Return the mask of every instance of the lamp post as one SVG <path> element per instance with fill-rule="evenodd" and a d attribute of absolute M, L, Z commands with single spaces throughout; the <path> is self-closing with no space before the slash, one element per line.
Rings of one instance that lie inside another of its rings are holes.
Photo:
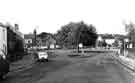
<path fill-rule="evenodd" d="M 127 49 L 126 44 L 127 43 L 129 42 L 129 39 L 124 39 L 124 56 L 126 56 L 128 51 L 126 51 L 126 47 Z"/>
<path fill-rule="evenodd" d="M 34 38 L 33 46 L 37 46 L 37 30 L 38 26 L 37 25 L 33 32 Z"/>
<path fill-rule="evenodd" d="M 37 32 L 35 28 L 34 33 L 34 46 L 36 46 L 36 36 Z"/>

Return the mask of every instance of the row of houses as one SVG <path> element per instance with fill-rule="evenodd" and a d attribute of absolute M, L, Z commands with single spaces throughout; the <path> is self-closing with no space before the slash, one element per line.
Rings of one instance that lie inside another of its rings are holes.
<path fill-rule="evenodd" d="M 36 46 L 43 48 L 55 48 L 56 46 L 56 40 L 55 39 L 51 34 L 43 32 L 44 33 L 38 34 L 36 34 Z M 25 47 L 28 48 L 33 47 L 35 42 L 35 35 L 33 34 L 25 34 L 24 37 Z"/>
<path fill-rule="evenodd" d="M 120 46 L 124 43 L 126 48 L 132 48 L 133 47 L 131 42 L 130 41 L 128 36 L 127 35 L 113 34 L 99 34 L 98 37 L 97 41 L 104 41 L 108 44 L 107 45 L 118 47 L 122 47 Z M 117 43 L 117 46 L 114 45 Z"/>
<path fill-rule="evenodd" d="M 98 34 L 97 43 L 96 43 L 97 45 L 99 41 L 104 41 L 108 44 L 107 45 L 111 46 L 115 46 L 114 45 L 117 41 L 118 46 L 117 44 L 117 47 L 121 47 L 119 46 L 123 43 L 122 40 L 125 40 L 126 42 L 126 47 L 132 47 L 132 45 L 129 41 L 127 36 L 118 34 Z M 37 46 L 42 47 L 40 46 L 48 48 L 53 48 L 57 47 L 56 43 L 57 43 L 55 39 L 52 35 L 53 34 L 46 33 L 44 32 L 40 34 L 37 34 L 36 38 Z M 34 34 L 26 34 L 24 35 L 25 43 L 25 47 L 29 47 L 28 48 L 33 46 L 35 36 L 34 38 Z"/>

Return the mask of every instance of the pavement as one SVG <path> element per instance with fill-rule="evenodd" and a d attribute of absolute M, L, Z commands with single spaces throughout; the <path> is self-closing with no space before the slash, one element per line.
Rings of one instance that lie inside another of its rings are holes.
<path fill-rule="evenodd" d="M 124 56 L 119 56 L 119 58 L 127 64 L 133 67 L 132 69 L 135 69 L 135 60 Z"/>
<path fill-rule="evenodd" d="M 126 57 L 132 55 L 132 57 L 135 57 L 133 55 L 135 54 L 131 53 L 128 52 L 127 56 L 123 56 L 122 54 L 117 54 L 119 55 L 113 54 L 113 56 L 114 58 L 123 65 L 124 69 L 128 71 L 132 76 L 132 78 L 130 82 L 131 83 L 135 83 L 135 58 L 128 57 Z"/>
<path fill-rule="evenodd" d="M 11 63 L 10 67 L 10 71 L 12 72 L 20 70 L 19 71 L 21 70 L 19 69 L 30 68 L 34 62 L 33 56 L 29 55 L 27 55 L 22 58 L 24 59 Z M 130 69 L 135 72 L 135 59 L 129 58 L 125 56 L 119 54 L 118 56 L 115 56 L 115 53 L 113 57 L 116 59 L 124 65 Z M 85 53 L 85 56 L 89 54 Z"/>
<path fill-rule="evenodd" d="M 128 82 L 132 79 L 129 73 L 122 68 L 121 67 L 119 63 L 117 63 L 116 59 L 113 58 L 110 54 L 111 53 L 88 53 L 89 57 L 77 57 L 79 56 L 73 57 L 69 57 L 66 50 L 64 53 L 63 51 L 61 52 L 59 51 L 56 57 L 51 58 L 49 61 L 50 62 L 40 63 L 34 63 L 32 67 L 22 71 L 17 72 L 13 72 L 7 76 L 7 80 L 1 82 L 4 83 L 130 83 L 132 82 Z M 25 58 L 24 58 L 25 60 L 27 59 Z M 17 62 L 16 64 L 18 64 Z"/>
<path fill-rule="evenodd" d="M 12 71 L 9 75 L 8 73 L 7 79 L 1 82 L 0 83 L 134 83 L 135 81 L 130 73 L 126 71 L 123 69 L 123 65 L 119 63 L 125 60 L 129 61 L 128 60 L 124 58 L 125 59 L 119 57 L 112 53 L 88 53 L 87 57 L 81 57 L 75 56 L 77 57 L 73 57 L 67 56 L 71 53 L 69 53 L 65 50 L 66 51 L 61 50 L 63 51 L 59 51 L 55 52 L 57 56 L 50 59 L 49 58 L 49 62 L 41 63 L 34 63 L 33 65 L 33 57 L 28 55 L 29 56 L 26 56 L 21 60 L 17 62 L 11 64 L 11 69 L 13 72 Z M 110 56 L 113 55 L 114 57 Z M 113 58 L 115 57 L 116 59 Z"/>
<path fill-rule="evenodd" d="M 113 54 L 113 57 L 116 59 L 122 64 L 132 71 L 135 72 L 135 59 L 127 57 L 128 56 L 124 56 L 120 54 L 119 55 Z"/>
<path fill-rule="evenodd" d="M 14 72 L 21 71 L 23 68 L 23 70 L 27 68 L 30 68 L 31 66 L 34 62 L 33 56 L 29 55 L 25 55 L 22 60 L 17 61 L 10 64 L 10 72 Z"/>

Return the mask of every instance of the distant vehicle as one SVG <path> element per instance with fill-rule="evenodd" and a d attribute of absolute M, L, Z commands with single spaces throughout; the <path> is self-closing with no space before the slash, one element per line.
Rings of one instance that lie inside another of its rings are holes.
<path fill-rule="evenodd" d="M 56 49 L 61 49 L 62 47 L 60 45 L 56 45 Z"/>
<path fill-rule="evenodd" d="M 4 28 L 0 26 L 0 77 L 1 79 L 5 77 L 4 76 L 9 72 L 9 64 L 6 58 L 7 52 L 7 32 L 6 28 Z"/>
<path fill-rule="evenodd" d="M 35 60 L 38 61 L 47 61 L 48 63 L 48 53 L 44 51 L 36 51 L 35 53 L 34 51 Z"/>

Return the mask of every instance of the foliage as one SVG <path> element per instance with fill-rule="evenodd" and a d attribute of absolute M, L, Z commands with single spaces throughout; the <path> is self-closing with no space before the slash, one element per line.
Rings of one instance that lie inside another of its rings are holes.
<path fill-rule="evenodd" d="M 102 46 L 105 47 L 107 46 L 107 44 L 105 40 L 103 40 Z"/>
<path fill-rule="evenodd" d="M 135 45 L 135 23 L 134 25 L 131 21 L 129 24 L 125 24 L 125 28 L 128 33 L 129 40 L 133 43 L 133 48 Z"/>
<path fill-rule="evenodd" d="M 102 41 L 98 41 L 98 46 L 101 47 L 106 47 L 107 45 L 106 41 L 104 40 Z"/>
<path fill-rule="evenodd" d="M 119 45 L 119 41 L 117 40 L 115 40 L 113 44 L 114 47 L 118 47 Z"/>
<path fill-rule="evenodd" d="M 78 46 L 79 43 L 81 43 L 85 46 L 94 46 L 97 38 L 96 28 L 92 25 L 88 25 L 83 22 L 79 22 L 75 23 L 72 22 L 66 25 L 61 27 L 61 29 L 57 32 L 56 37 L 55 35 L 58 44 L 62 46 L 67 46 L 65 47 L 70 46 Z"/>

